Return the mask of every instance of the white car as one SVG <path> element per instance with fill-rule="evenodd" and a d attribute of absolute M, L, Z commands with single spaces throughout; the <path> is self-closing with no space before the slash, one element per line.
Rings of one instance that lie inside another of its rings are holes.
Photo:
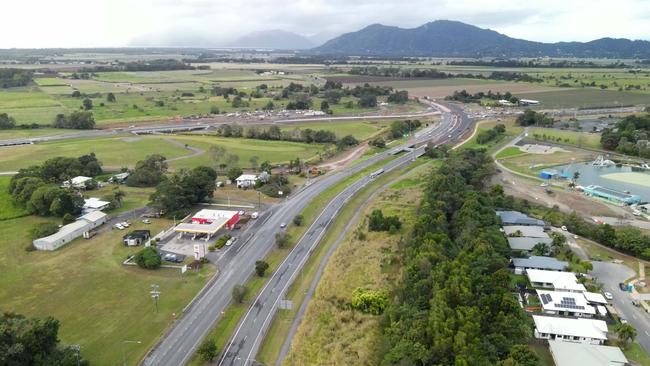
<path fill-rule="evenodd" d="M 284 223 L 284 222 L 280 224 L 280 228 L 285 228 L 287 226 L 286 223 Z"/>
<path fill-rule="evenodd" d="M 130 226 L 130 225 L 129 223 L 125 221 L 125 222 L 120 223 L 124 228 L 125 226 L 125 228 Z"/>
<path fill-rule="evenodd" d="M 613 295 L 609 292 L 604 292 L 603 294 L 606 299 L 609 300 L 613 300 Z"/>
<path fill-rule="evenodd" d="M 120 230 L 124 230 L 125 228 L 124 226 L 119 223 L 117 224 L 115 224 L 115 228 L 119 229 Z"/>
<path fill-rule="evenodd" d="M 225 245 L 227 246 L 231 246 L 233 244 L 237 241 L 237 238 L 235 237 L 233 237 L 227 241 Z"/>
<path fill-rule="evenodd" d="M 148 219 L 144 219 L 143 221 L 142 219 L 142 223 L 146 224 L 150 224 L 152 222 Z"/>
<path fill-rule="evenodd" d="M 251 214 L 251 218 L 253 219 L 257 219 L 259 215 L 259 213 L 258 212 L 254 212 Z"/>

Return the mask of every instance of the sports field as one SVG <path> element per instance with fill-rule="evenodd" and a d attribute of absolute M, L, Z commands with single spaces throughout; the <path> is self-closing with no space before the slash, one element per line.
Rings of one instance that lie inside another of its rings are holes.
<path fill-rule="evenodd" d="M 24 249 L 30 244 L 29 231 L 32 227 L 51 220 L 32 216 L 22 218 L 0 221 L 0 237 L 12 239 L 0 241 L 0 301 L 3 311 L 13 311 L 30 316 L 41 317 L 52 316 L 61 321 L 60 337 L 63 344 L 80 344 L 82 356 L 90 360 L 92 365 L 121 365 L 123 348 L 129 365 L 134 365 L 154 343 L 159 336 L 181 310 L 200 289 L 215 269 L 207 266 L 199 272 L 191 271 L 182 276 L 175 270 L 164 270 L 148 271 L 133 267 L 126 267 L 121 264 L 128 254 L 138 250 L 122 246 L 121 239 L 125 232 L 120 230 L 109 230 L 99 234 L 90 240 L 79 239 L 54 252 L 28 252 Z M 131 229 L 148 229 L 155 233 L 172 224 L 166 220 L 154 220 L 149 226 L 135 221 Z M 149 293 L 151 284 L 159 284 L 161 293 L 157 314 Z M 141 344 L 122 344 L 122 340 L 139 340 Z"/>
<path fill-rule="evenodd" d="M 622 172 L 620 173 L 615 173 L 605 174 L 600 177 L 624 183 L 639 185 L 650 188 L 650 174 L 648 174 L 637 172 Z"/>

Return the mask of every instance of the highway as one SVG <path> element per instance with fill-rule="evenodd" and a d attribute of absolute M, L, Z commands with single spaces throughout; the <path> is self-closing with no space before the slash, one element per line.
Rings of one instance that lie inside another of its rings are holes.
<path fill-rule="evenodd" d="M 322 192 L 345 178 L 389 157 L 393 149 L 376 155 L 350 168 L 321 177 L 273 208 L 258 220 L 259 228 L 253 236 L 230 248 L 216 263 L 221 272 L 217 280 L 207 285 L 194 302 L 175 323 L 143 360 L 143 365 L 157 365 L 174 366 L 186 364 L 196 348 L 214 325 L 231 300 L 231 291 L 235 285 L 245 283 L 252 274 L 255 261 L 264 258 L 274 246 L 274 236 L 280 229 L 280 223 L 288 223 Z M 369 182 L 369 178 L 365 177 L 350 185 L 330 202 L 270 278 L 239 325 L 233 339 L 229 343 L 220 365 L 246 365 L 253 358 L 282 294 L 325 232 L 328 224 L 336 213 L 350 197 Z M 425 143 L 429 141 L 439 144 L 459 139 L 471 128 L 471 122 L 458 107 L 431 104 L 443 112 L 441 122 L 430 126 L 419 132 L 406 146 L 420 146 L 412 152 L 399 155 L 384 166 L 386 171 L 408 164 L 414 157 L 423 154 Z"/>

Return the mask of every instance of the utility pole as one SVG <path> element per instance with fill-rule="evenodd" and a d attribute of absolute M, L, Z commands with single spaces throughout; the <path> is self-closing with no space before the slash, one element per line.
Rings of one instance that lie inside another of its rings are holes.
<path fill-rule="evenodd" d="M 150 293 L 152 298 L 154 299 L 155 305 L 155 310 L 157 314 L 158 312 L 158 307 L 157 303 L 161 293 L 158 289 L 159 289 L 159 285 L 155 284 L 152 284 Z"/>

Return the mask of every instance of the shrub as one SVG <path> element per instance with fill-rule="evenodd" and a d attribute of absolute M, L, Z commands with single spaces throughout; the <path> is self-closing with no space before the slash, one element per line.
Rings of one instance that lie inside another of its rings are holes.
<path fill-rule="evenodd" d="M 65 225 L 66 225 L 75 221 L 75 217 L 69 213 L 65 213 L 62 220 L 62 224 Z"/>
<path fill-rule="evenodd" d="M 378 209 L 374 209 L 369 216 L 369 220 L 368 225 L 370 231 L 389 231 L 392 233 L 396 233 L 400 229 L 402 224 L 397 216 L 384 216 L 382 211 Z"/>
<path fill-rule="evenodd" d="M 142 268 L 149 269 L 156 269 L 160 267 L 162 262 L 160 255 L 157 250 L 152 247 L 147 247 L 137 253 L 134 259 L 138 266 Z"/>
<path fill-rule="evenodd" d="M 248 289 L 245 285 L 237 284 L 239 285 L 235 285 L 232 291 L 232 295 L 233 299 L 234 300 L 238 303 L 242 303 L 246 294 L 248 293 Z"/>
<path fill-rule="evenodd" d="M 217 348 L 215 343 L 212 339 L 208 338 L 201 344 L 197 350 L 197 352 L 201 359 L 206 362 L 212 362 L 217 355 Z"/>
<path fill-rule="evenodd" d="M 288 243 L 290 238 L 289 234 L 283 231 L 276 233 L 275 238 L 276 245 L 281 249 L 286 247 Z"/>
<path fill-rule="evenodd" d="M 261 260 L 257 260 L 255 264 L 255 269 L 256 273 L 259 277 L 263 277 L 265 273 L 265 271 L 269 268 L 269 264 L 266 262 Z"/>
<path fill-rule="evenodd" d="M 32 229 L 30 233 L 33 240 L 51 235 L 57 232 L 59 228 L 57 224 L 53 223 L 45 223 L 37 226 L 33 228 Z"/>
<path fill-rule="evenodd" d="M 293 219 L 293 221 L 294 225 L 299 226 L 301 226 L 303 224 L 304 218 L 302 215 L 298 214 Z"/>
<path fill-rule="evenodd" d="M 382 291 L 367 290 L 361 288 L 357 288 L 353 291 L 353 295 L 351 305 L 353 309 L 369 314 L 376 315 L 381 315 L 388 305 L 388 296 L 386 292 Z"/>
<path fill-rule="evenodd" d="M 229 234 L 226 234 L 221 237 L 215 242 L 214 246 L 216 249 L 220 249 L 224 247 L 226 243 L 231 237 Z"/>

